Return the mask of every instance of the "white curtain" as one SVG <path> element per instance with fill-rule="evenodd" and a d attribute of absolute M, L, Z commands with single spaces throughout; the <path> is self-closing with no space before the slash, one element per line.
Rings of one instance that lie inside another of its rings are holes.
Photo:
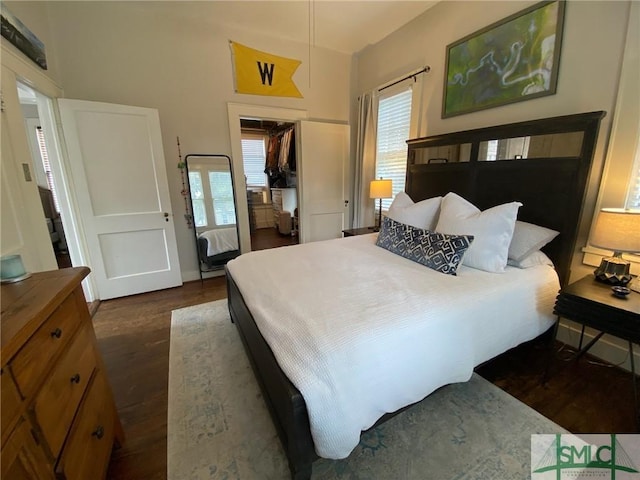
<path fill-rule="evenodd" d="M 375 165 L 377 118 L 375 104 L 377 100 L 377 91 L 372 91 L 361 95 L 358 100 L 358 117 L 356 147 L 356 161 L 354 179 L 354 188 L 353 223 L 352 227 L 356 228 L 374 225 L 374 200 L 369 198 L 369 185 L 375 176 Z"/>

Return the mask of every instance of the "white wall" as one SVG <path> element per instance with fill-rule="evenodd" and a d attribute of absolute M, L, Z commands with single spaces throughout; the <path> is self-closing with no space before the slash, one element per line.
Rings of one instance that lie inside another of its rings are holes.
<path fill-rule="evenodd" d="M 177 159 L 176 136 L 180 136 L 183 153 L 231 153 L 226 104 L 232 102 L 308 110 L 308 118 L 347 121 L 355 108 L 358 94 L 424 65 L 431 66 L 431 72 L 425 77 L 420 136 L 542 117 L 598 110 L 608 111 L 603 121 L 577 249 L 585 245 L 594 206 L 614 108 L 630 3 L 625 1 L 571 1 L 567 3 L 557 94 L 550 96 L 446 119 L 440 119 L 446 45 L 472 32 L 531 5 L 532 1 L 520 2 L 445 1 L 437 5 L 375 45 L 368 47 L 355 57 L 320 49 L 313 49 L 310 80 L 308 62 L 309 46 L 265 36 L 236 27 L 216 25 L 212 2 L 5 2 L 44 42 L 51 67 L 46 74 L 63 86 L 66 97 L 159 108 L 172 202 L 175 215 L 180 218 L 184 209 Z M 305 99 L 273 98 L 234 94 L 229 43 L 230 39 L 274 53 L 303 61 L 294 78 Z M 176 217 L 176 231 L 184 279 L 196 271 L 196 260 L 191 231 Z M 591 270 L 581 264 L 581 256 L 577 250 L 573 267 L 575 278 Z"/>
<path fill-rule="evenodd" d="M 588 194 L 584 207 L 580 233 L 572 267 L 572 279 L 578 278 L 593 270 L 583 266 L 580 248 L 585 246 L 596 199 L 619 82 L 630 3 L 623 1 L 569 1 L 566 6 L 564 31 L 557 88 L 554 95 L 445 119 L 441 118 L 444 73 L 447 45 L 473 32 L 523 9 L 536 2 L 513 2 L 450 1 L 440 3 L 375 45 L 364 50 L 357 56 L 356 85 L 354 95 L 366 91 L 424 65 L 430 65 L 431 71 L 424 79 L 421 131 L 419 136 L 424 136 L 546 117 L 601 110 L 605 110 L 608 114 L 602 122 Z"/>
<path fill-rule="evenodd" d="M 231 155 L 226 102 L 264 105 L 307 110 L 309 118 L 343 121 L 349 120 L 350 60 L 348 55 L 317 48 L 312 51 L 311 79 L 308 67 L 309 45 L 274 38 L 233 27 L 215 25 L 214 2 L 45 2 L 39 5 L 46 11 L 51 31 L 50 43 L 55 54 L 65 97 L 70 98 L 149 107 L 159 110 L 167 170 L 183 279 L 188 281 L 197 277 L 197 265 L 193 234 L 183 221 L 184 205 L 175 138 L 179 135 L 183 157 L 189 153 L 218 153 Z M 229 39 L 280 56 L 298 59 L 303 62 L 293 79 L 305 98 L 299 99 L 234 94 Z M 23 22 L 29 24 L 30 16 Z"/>
<path fill-rule="evenodd" d="M 57 61 L 53 47 L 53 41 L 50 27 L 44 4 L 44 2 L 7 1 L 3 4 L 44 44 L 48 70 L 42 70 L 53 82 L 59 84 L 59 76 L 57 66 Z M 16 48 L 3 38 L 2 39 L 3 44 L 8 46 L 12 51 L 19 52 L 18 54 L 26 59 L 27 57 Z"/>
<path fill-rule="evenodd" d="M 447 45 L 473 32 L 523 9 L 536 2 L 517 2 L 448 1 L 438 4 L 377 44 L 362 51 L 354 60 L 354 96 L 424 65 L 430 65 L 431 71 L 424 79 L 421 131 L 419 136 L 424 136 L 546 117 L 601 110 L 608 112 L 602 122 L 572 266 L 571 281 L 592 273 L 594 267 L 583 264 L 582 249 L 586 244 L 601 181 L 605 157 L 608 156 L 606 182 L 601 192 L 603 206 L 623 206 L 628 176 L 632 163 L 627 156 L 638 142 L 637 122 L 626 122 L 631 127 L 617 133 L 614 146 L 621 145 L 613 153 L 608 151 L 610 134 L 615 113 L 626 41 L 627 55 L 635 71 L 626 74 L 627 83 L 632 84 L 624 105 L 619 107 L 626 116 L 637 116 L 639 73 L 637 66 L 638 49 L 637 32 L 627 40 L 627 23 L 632 11 L 629 1 L 567 1 L 557 90 L 554 95 L 445 119 L 441 118 L 444 73 Z M 607 336 L 594 347 L 592 353 L 611 362 L 629 368 L 626 342 Z M 580 328 L 571 322 L 563 321 L 558 336 L 563 341 L 577 346 Z M 637 22 L 638 8 L 634 5 L 633 15 Z M 587 331 L 588 336 L 593 338 L 593 332 Z M 640 360 L 636 351 L 636 363 Z"/>

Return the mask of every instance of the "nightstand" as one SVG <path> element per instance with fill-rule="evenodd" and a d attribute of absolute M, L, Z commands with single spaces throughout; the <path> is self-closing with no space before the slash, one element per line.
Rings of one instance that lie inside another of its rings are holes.
<path fill-rule="evenodd" d="M 557 333 L 560 316 L 583 325 L 578 350 L 572 360 L 577 360 L 582 356 L 605 334 L 613 335 L 628 342 L 637 422 L 640 428 L 640 412 L 638 408 L 638 397 L 636 376 L 633 353 L 633 343 L 640 344 L 640 293 L 632 291 L 625 297 L 617 297 L 613 295 L 610 285 L 595 281 L 593 275 L 589 275 L 562 288 L 557 297 L 554 309 L 554 313 L 558 316 L 554 330 L 554 340 Z M 586 346 L 582 346 L 585 326 L 600 331 Z M 545 374 L 545 381 L 549 375 L 548 370 Z"/>
<path fill-rule="evenodd" d="M 348 237 L 353 236 L 375 233 L 374 227 L 360 227 L 362 228 L 348 229 L 342 231 L 344 237 Z"/>

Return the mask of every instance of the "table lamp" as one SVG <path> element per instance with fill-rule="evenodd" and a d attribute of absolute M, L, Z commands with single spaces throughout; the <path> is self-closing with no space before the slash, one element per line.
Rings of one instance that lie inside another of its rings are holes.
<path fill-rule="evenodd" d="M 614 256 L 603 258 L 601 264 L 594 272 L 595 278 L 599 281 L 614 285 L 626 285 L 632 278 L 630 271 L 630 262 L 622 258 L 622 253 L 640 253 L 640 209 L 602 208 L 598 214 L 590 244 L 596 247 L 614 251 Z"/>
<path fill-rule="evenodd" d="M 382 198 L 392 198 L 392 180 L 381 178 L 377 180 L 372 180 L 370 183 L 370 198 L 379 200 L 379 205 L 378 220 L 377 227 L 374 227 L 374 231 L 379 231 L 381 227 L 382 205 Z"/>

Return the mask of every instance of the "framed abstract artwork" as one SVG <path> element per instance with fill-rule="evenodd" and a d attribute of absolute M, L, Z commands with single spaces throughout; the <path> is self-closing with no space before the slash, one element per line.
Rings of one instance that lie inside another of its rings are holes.
<path fill-rule="evenodd" d="M 0 27 L 1 35 L 17 48 L 41 68 L 47 70 L 47 64 L 44 44 L 16 17 L 9 11 L 3 3 L 0 8 Z"/>
<path fill-rule="evenodd" d="M 539 97 L 555 94 L 557 81 L 563 28 L 565 1 L 557 0 L 538 3 L 471 34 L 447 46 L 442 115 L 445 118 Z"/>

